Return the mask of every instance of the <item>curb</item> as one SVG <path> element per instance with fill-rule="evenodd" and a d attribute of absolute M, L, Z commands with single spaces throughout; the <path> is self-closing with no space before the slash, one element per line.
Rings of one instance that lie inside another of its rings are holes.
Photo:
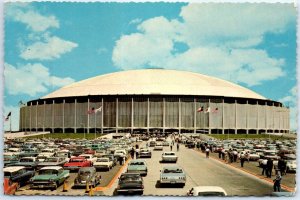
<path fill-rule="evenodd" d="M 238 169 L 254 176 L 265 181 L 273 184 L 273 181 L 271 179 L 263 177 L 264 176 L 259 176 L 256 174 L 252 172 L 235 166 L 230 164 L 231 163 L 227 163 L 228 164 L 227 165 L 236 169 Z M 285 185 L 281 184 L 281 188 L 282 188 L 290 192 L 295 192 L 295 188 L 292 188 Z M 224 164 L 225 163 L 226 163 L 225 161 L 221 159 L 212 157 L 209 157 Z M 196 149 L 192 149 L 195 151 L 201 154 L 205 154 L 200 151 Z"/>

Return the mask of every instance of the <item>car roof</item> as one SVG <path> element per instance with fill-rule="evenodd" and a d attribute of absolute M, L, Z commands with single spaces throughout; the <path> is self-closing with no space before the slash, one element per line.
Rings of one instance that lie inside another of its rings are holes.
<path fill-rule="evenodd" d="M 133 162 L 145 162 L 145 160 L 143 159 L 133 159 L 135 160 L 131 160 L 130 163 Z"/>
<path fill-rule="evenodd" d="M 80 171 L 95 171 L 97 170 L 93 167 L 83 167 L 78 170 Z"/>
<path fill-rule="evenodd" d="M 58 170 L 63 168 L 59 166 L 58 166 L 49 166 L 41 168 L 41 170 L 51 169 Z"/>
<path fill-rule="evenodd" d="M 178 165 L 170 165 L 168 166 L 163 167 L 163 169 L 184 169 Z"/>
<path fill-rule="evenodd" d="M 195 186 L 197 187 L 193 187 L 194 192 L 198 193 L 201 192 L 222 192 L 226 194 L 226 192 L 222 187 L 216 186 Z"/>
<path fill-rule="evenodd" d="M 18 171 L 25 168 L 24 166 L 13 166 L 9 167 L 6 167 L 2 170 L 5 172 L 13 172 Z"/>

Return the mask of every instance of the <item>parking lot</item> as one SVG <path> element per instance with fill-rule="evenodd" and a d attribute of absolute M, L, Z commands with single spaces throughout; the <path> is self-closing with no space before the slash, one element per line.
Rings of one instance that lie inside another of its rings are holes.
<path fill-rule="evenodd" d="M 242 169 L 239 162 L 230 163 L 218 158 L 218 153 L 210 152 L 210 157 L 206 158 L 205 154 L 198 147 L 190 148 L 187 145 L 190 136 L 184 135 L 177 136 L 172 135 L 159 138 L 164 140 L 170 144 L 176 140 L 179 146 L 178 152 L 176 148 L 176 141 L 172 149 L 178 158 L 176 165 L 183 169 L 186 179 L 184 187 L 175 184 L 165 185 L 160 185 L 160 175 L 163 167 L 175 165 L 174 163 L 162 163 L 161 161 L 163 152 L 170 151 L 170 146 L 164 146 L 162 150 L 154 150 L 154 147 L 149 147 L 152 154 L 152 158 L 142 158 L 145 160 L 148 170 L 147 176 L 143 177 L 143 195 L 163 195 L 186 196 L 188 191 L 193 187 L 200 186 L 217 186 L 223 188 L 226 192 L 228 196 L 259 196 L 272 195 L 273 191 L 273 186 L 272 179 L 261 176 L 261 169 L 258 165 L 257 161 L 246 162 Z M 105 149 L 107 155 L 118 149 L 127 149 L 127 162 L 123 165 L 118 164 L 108 171 L 98 170 L 96 175 L 101 177 L 101 182 L 93 189 L 94 195 L 106 195 L 108 196 L 117 195 L 118 181 L 118 177 L 127 170 L 127 165 L 130 160 L 130 149 L 138 147 L 147 147 L 152 139 L 154 142 L 158 137 L 148 137 L 140 136 L 131 138 L 111 139 L 108 138 L 104 140 L 98 139 L 95 141 L 65 140 L 67 141 L 45 141 L 41 140 L 40 147 L 44 142 L 49 147 L 57 148 L 56 151 L 67 149 L 71 150 L 76 146 L 85 146 L 85 150 L 92 148 L 92 144 L 101 143 L 103 147 L 99 152 Z M 20 187 L 14 194 L 18 195 L 90 195 L 86 191 L 86 187 L 78 188 L 73 188 L 74 182 L 77 175 L 77 171 L 71 171 L 64 184 L 59 185 L 57 189 L 53 190 L 49 189 L 31 189 L 29 184 Z M 282 179 L 282 191 L 293 192 L 295 185 L 295 173 L 287 173 Z M 19 141 L 7 142 L 7 146 L 6 153 L 11 148 L 20 148 L 31 141 Z M 209 143 L 217 147 L 220 141 L 204 141 L 197 138 L 193 140 L 205 143 Z M 273 176 L 276 174 L 274 169 Z M 97 155 L 97 149 L 95 155 Z"/>

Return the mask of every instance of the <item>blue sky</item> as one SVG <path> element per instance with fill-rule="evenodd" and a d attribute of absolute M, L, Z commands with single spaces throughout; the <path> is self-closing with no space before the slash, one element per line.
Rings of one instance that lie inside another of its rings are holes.
<path fill-rule="evenodd" d="M 5 60 L 4 116 L 12 110 L 13 129 L 18 129 L 18 103 L 21 99 L 24 102 L 41 97 L 67 84 L 94 76 L 117 71 L 153 67 L 162 67 L 168 69 L 186 70 L 214 76 L 231 81 L 253 90 L 270 99 L 283 102 L 291 107 L 291 128 L 296 130 L 296 10 L 292 4 L 198 4 L 176 3 L 56 3 L 43 2 L 39 3 L 35 2 L 26 4 L 14 3 L 6 3 L 5 8 L 5 37 L 4 52 Z M 6 123 L 3 128 L 9 129 Z"/>

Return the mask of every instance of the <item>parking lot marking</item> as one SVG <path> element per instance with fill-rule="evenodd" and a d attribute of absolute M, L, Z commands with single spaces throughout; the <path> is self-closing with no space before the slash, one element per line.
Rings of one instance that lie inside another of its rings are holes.
<path fill-rule="evenodd" d="M 262 176 L 260 176 L 252 172 L 235 166 L 230 164 L 231 163 L 227 163 L 229 165 L 227 166 L 234 167 L 232 168 L 238 169 L 254 176 L 260 179 L 263 179 L 265 181 L 273 184 L 273 180 L 269 178 L 266 178 Z M 281 188 L 282 188 L 290 192 L 295 192 L 295 189 L 282 184 L 281 183 Z M 211 160 L 211 158 L 222 163 L 226 163 L 224 160 L 218 158 L 210 157 Z M 204 153 L 203 153 L 199 150 L 196 149 L 192 149 L 201 154 L 206 154 Z"/>
<path fill-rule="evenodd" d="M 128 163 L 131 159 L 132 158 L 128 158 L 127 160 L 117 173 L 109 183 L 107 186 L 102 187 L 100 186 L 95 188 L 95 191 L 104 191 L 111 188 L 113 184 L 120 175 L 121 173 L 127 165 Z"/>

